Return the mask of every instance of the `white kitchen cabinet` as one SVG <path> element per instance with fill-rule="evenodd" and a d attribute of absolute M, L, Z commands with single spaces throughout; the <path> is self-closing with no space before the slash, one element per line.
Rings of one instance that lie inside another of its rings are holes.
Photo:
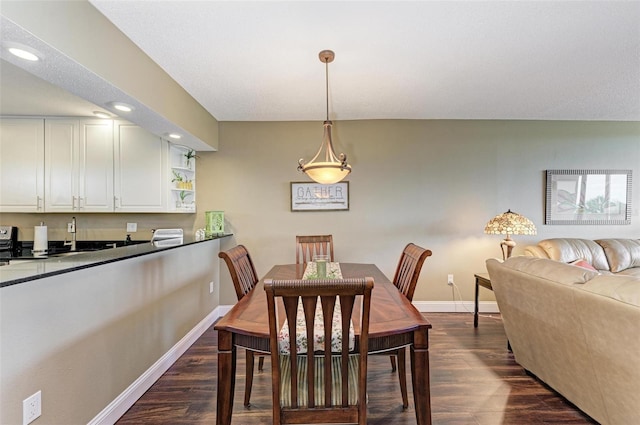
<path fill-rule="evenodd" d="M 168 207 L 171 193 L 169 179 L 168 142 L 129 122 L 84 118 L 48 118 L 43 119 L 21 118 L 0 118 L 0 212 L 60 212 L 68 213 L 91 212 L 161 212 L 176 211 L 175 201 L 172 208 Z"/>
<path fill-rule="evenodd" d="M 114 175 L 115 187 L 115 212 L 166 212 L 168 188 L 167 178 L 168 170 L 167 160 L 168 142 L 138 126 L 124 121 L 116 121 L 114 125 L 115 143 L 114 149 L 115 157 L 115 171 Z"/>
<path fill-rule="evenodd" d="M 170 143 L 169 158 L 171 172 L 170 179 L 170 196 L 168 208 L 170 212 L 196 213 L 196 187 L 195 183 L 196 169 L 196 164 L 195 151 L 187 147 Z"/>
<path fill-rule="evenodd" d="M 45 212 L 113 212 L 113 125 L 111 120 L 85 119 L 45 119 L 45 167 L 46 173 Z"/>
<path fill-rule="evenodd" d="M 44 119 L 1 118 L 0 123 L 0 212 L 42 212 L 44 207 Z"/>

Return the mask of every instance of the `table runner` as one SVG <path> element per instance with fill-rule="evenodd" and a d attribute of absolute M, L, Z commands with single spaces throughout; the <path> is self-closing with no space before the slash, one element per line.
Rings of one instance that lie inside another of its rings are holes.
<path fill-rule="evenodd" d="M 306 324 L 304 318 L 304 312 L 301 300 L 299 300 L 296 322 L 296 340 L 297 352 L 300 354 L 307 353 L 308 347 L 306 332 Z M 337 298 L 332 323 L 332 335 L 331 348 L 332 352 L 340 352 L 342 347 L 342 323 L 339 300 Z M 314 338 L 313 351 L 322 351 L 324 348 L 324 332 L 322 307 L 319 300 L 317 301 L 314 323 Z M 290 354 L 290 348 L 289 331 L 287 319 L 286 319 L 278 335 L 280 354 Z M 339 263 L 335 262 L 330 262 L 327 266 L 327 279 L 342 279 L 342 275 Z M 316 270 L 315 263 L 309 262 L 304 272 L 303 279 L 312 279 L 316 278 Z M 349 330 L 349 351 L 355 350 L 355 334 L 352 322 L 350 323 Z"/>

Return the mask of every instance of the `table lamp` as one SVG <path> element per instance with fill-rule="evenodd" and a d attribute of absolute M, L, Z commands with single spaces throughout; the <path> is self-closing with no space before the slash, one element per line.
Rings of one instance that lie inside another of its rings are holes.
<path fill-rule="evenodd" d="M 508 259 L 511 255 L 513 248 L 517 245 L 510 237 L 510 235 L 536 235 L 537 231 L 535 225 L 527 218 L 521 215 L 508 210 L 507 212 L 497 215 L 487 223 L 484 230 L 485 234 L 505 234 L 506 238 L 500 244 L 504 260 Z"/>

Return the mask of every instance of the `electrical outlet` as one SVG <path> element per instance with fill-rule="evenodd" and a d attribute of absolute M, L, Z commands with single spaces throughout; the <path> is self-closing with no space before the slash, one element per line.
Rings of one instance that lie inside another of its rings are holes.
<path fill-rule="evenodd" d="M 137 223 L 127 223 L 126 231 L 129 232 L 137 232 Z"/>
<path fill-rule="evenodd" d="M 447 284 L 450 286 L 454 285 L 454 279 L 453 274 L 448 274 L 447 280 Z"/>
<path fill-rule="evenodd" d="M 210 282 L 209 283 L 209 292 L 212 293 L 213 293 L 214 287 L 214 282 L 212 281 Z"/>
<path fill-rule="evenodd" d="M 23 425 L 26 425 L 32 422 L 36 419 L 41 416 L 41 391 L 37 392 L 23 401 Z"/>

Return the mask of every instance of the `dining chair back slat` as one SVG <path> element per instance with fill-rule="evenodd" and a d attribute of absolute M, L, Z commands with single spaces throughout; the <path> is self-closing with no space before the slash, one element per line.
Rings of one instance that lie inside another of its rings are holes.
<path fill-rule="evenodd" d="M 306 235 L 302 236 L 298 235 L 296 238 L 296 264 L 304 264 L 313 260 L 314 255 L 328 255 L 331 262 L 334 262 L 334 252 L 332 235 Z"/>
<path fill-rule="evenodd" d="M 259 280 L 251 257 L 247 249 L 243 245 L 239 245 L 229 250 L 220 252 L 219 257 L 223 259 L 227 265 L 232 279 L 238 300 L 240 300 L 250 291 L 255 287 Z"/>
<path fill-rule="evenodd" d="M 423 248 L 412 243 L 408 243 L 405 247 L 399 260 L 393 280 L 394 284 L 403 295 L 408 299 L 412 301 L 421 269 L 426 258 L 432 255 L 431 251 Z"/>
<path fill-rule="evenodd" d="M 350 278 L 346 279 L 291 280 L 265 280 L 264 288 L 267 295 L 272 365 L 273 424 L 290 423 L 366 423 L 366 389 L 368 341 L 371 292 L 374 285 L 373 278 Z M 289 349 L 286 353 L 281 350 L 279 336 L 282 323 L 278 318 L 278 305 L 282 305 L 287 324 Z M 333 317 L 339 303 L 341 322 L 339 352 L 332 341 Z M 305 321 L 306 345 L 302 353 L 298 348 L 297 324 L 299 320 Z M 355 341 L 354 351 L 350 351 L 349 336 L 350 328 L 353 318 L 358 325 L 359 333 Z M 318 308 L 322 311 L 323 341 L 317 341 L 314 331 L 318 319 L 316 312 Z M 303 317 L 298 317 L 300 304 Z M 360 312 L 360 317 L 353 317 L 356 311 Z"/>

